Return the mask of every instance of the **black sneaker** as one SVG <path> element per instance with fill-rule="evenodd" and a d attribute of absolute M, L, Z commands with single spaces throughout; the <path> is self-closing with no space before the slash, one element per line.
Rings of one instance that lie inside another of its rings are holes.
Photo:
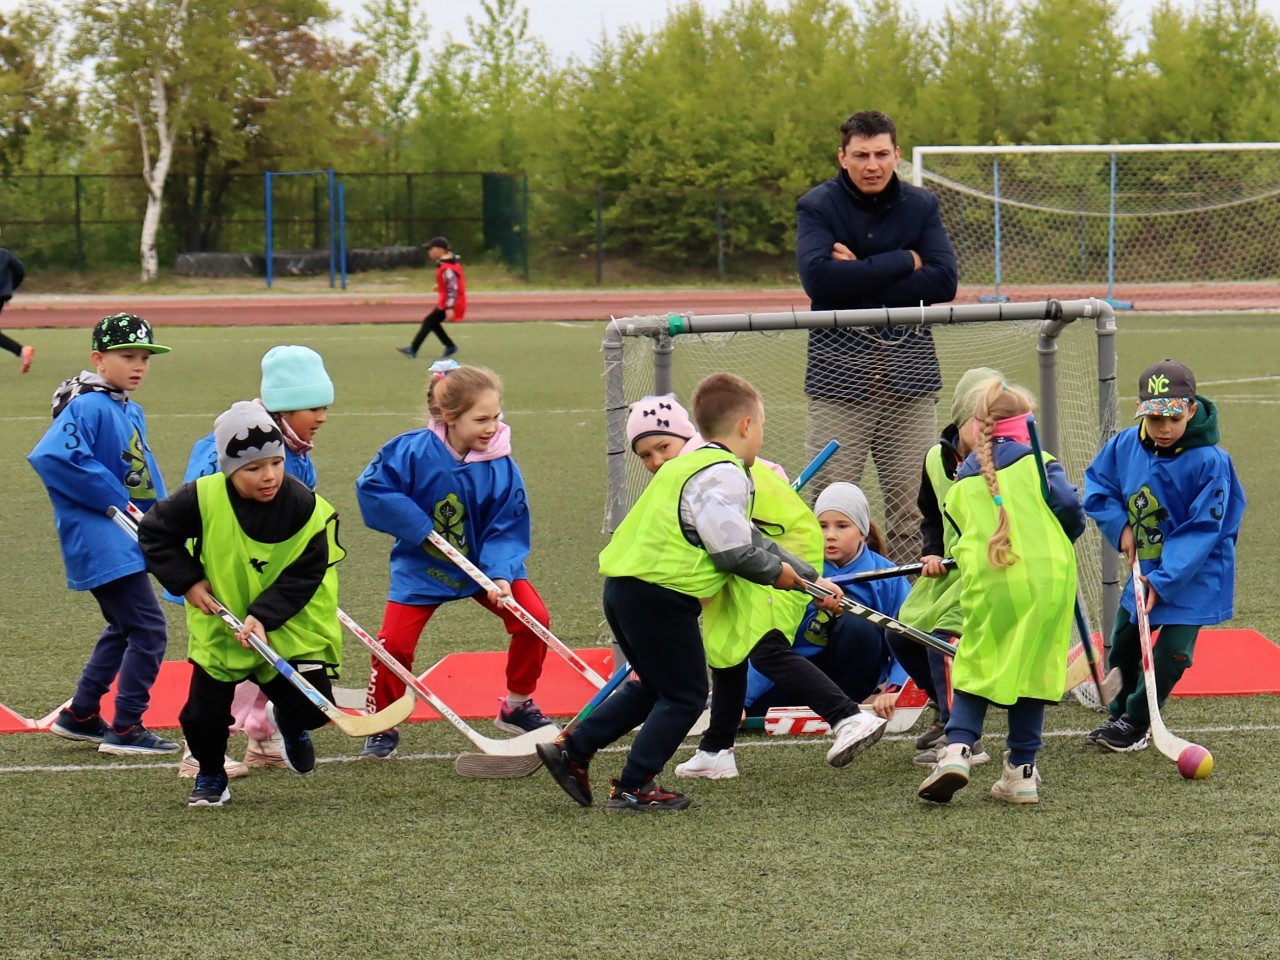
<path fill-rule="evenodd" d="M 213 775 L 197 774 L 195 785 L 188 798 L 188 807 L 214 807 L 222 805 L 230 800 L 229 781 L 226 773 Z"/>
<path fill-rule="evenodd" d="M 945 745 L 945 724 L 936 721 L 931 723 L 929 727 L 918 736 L 915 742 L 916 749 L 921 751 Z"/>
<path fill-rule="evenodd" d="M 1097 744 L 1114 752 L 1134 752 L 1148 748 L 1148 734 L 1146 728 L 1139 728 L 1133 724 L 1128 716 L 1124 715 L 1099 733 Z"/>
<path fill-rule="evenodd" d="M 161 755 L 179 753 L 181 749 L 180 743 L 167 740 L 148 730 L 140 723 L 134 725 L 123 732 L 119 732 L 112 728 L 108 730 L 98 748 L 98 752 L 121 756 L 148 755 Z"/>
<path fill-rule="evenodd" d="M 287 768 L 296 773 L 305 774 L 312 772 L 315 766 L 315 752 L 310 732 L 304 729 L 300 733 L 292 735 L 286 733 L 278 722 L 276 706 L 273 702 L 268 702 L 265 712 L 270 724 L 276 728 L 281 737 L 282 757 Z"/>
<path fill-rule="evenodd" d="M 109 727 L 97 712 L 84 719 L 76 718 L 69 707 L 61 710 L 50 728 L 51 733 L 68 740 L 101 744 L 109 731 Z"/>
<path fill-rule="evenodd" d="M 1099 745 L 1100 738 L 1119 721 L 1115 718 L 1108 716 L 1106 720 L 1094 730 L 1085 735 L 1085 743 L 1093 745 Z"/>
<path fill-rule="evenodd" d="M 651 779 L 637 791 L 623 791 L 615 780 L 610 780 L 611 790 L 606 806 L 606 812 L 617 812 L 673 811 L 687 809 L 691 804 L 691 799 L 685 795 L 664 790 Z"/>
<path fill-rule="evenodd" d="M 400 737 L 397 729 L 393 728 L 367 737 L 359 756 L 381 759 L 389 759 L 396 754 Z"/>
<path fill-rule="evenodd" d="M 536 743 L 535 748 L 544 765 L 560 787 L 581 806 L 590 807 L 593 801 L 588 769 L 590 761 L 578 761 L 571 758 L 561 740 L 558 739 L 549 743 Z"/>

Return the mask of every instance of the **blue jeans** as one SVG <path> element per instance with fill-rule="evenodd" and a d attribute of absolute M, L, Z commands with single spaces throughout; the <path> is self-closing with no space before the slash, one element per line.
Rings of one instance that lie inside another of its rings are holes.
<path fill-rule="evenodd" d="M 117 681 L 113 727 L 120 733 L 139 723 L 148 706 L 150 690 L 157 677 L 167 644 L 166 622 L 149 577 L 144 572 L 136 572 L 90 589 L 107 623 L 80 675 L 71 705 L 72 713 L 78 717 L 89 717 L 99 713 L 101 699 L 113 681 Z"/>
<path fill-rule="evenodd" d="M 1042 700 L 1021 698 L 1007 708 L 1009 731 L 1006 742 L 1010 752 L 1009 763 L 1014 766 L 1035 763 L 1036 756 L 1043 746 L 1042 738 L 1045 704 Z M 946 727 L 948 744 L 962 744 L 972 747 L 981 736 L 986 712 L 991 701 L 954 689 L 951 715 Z"/>

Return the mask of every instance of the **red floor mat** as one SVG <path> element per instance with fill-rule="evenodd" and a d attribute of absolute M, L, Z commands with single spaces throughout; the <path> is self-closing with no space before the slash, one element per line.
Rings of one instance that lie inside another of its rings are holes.
<path fill-rule="evenodd" d="M 1257 631 L 1241 629 L 1212 629 L 1202 631 L 1196 645 L 1194 666 L 1183 676 L 1174 694 L 1178 696 L 1233 696 L 1259 694 L 1280 694 L 1280 648 Z M 431 671 L 427 684 L 460 715 L 468 719 L 492 718 L 497 710 L 497 698 L 505 693 L 505 651 L 450 654 Z M 548 715 L 566 717 L 576 714 L 595 692 L 595 687 L 550 651 L 534 698 Z M 154 729 L 177 729 L 178 715 L 186 696 L 191 666 L 187 662 L 165 661 L 152 692 L 152 704 L 143 721 Z M 611 670 L 611 650 L 598 647 L 577 651 L 593 669 L 606 678 Z M 0 703 L 0 733 L 32 732 L 24 718 Z M 420 702 L 410 720 L 415 721 L 439 719 L 435 712 Z M 112 717 L 113 695 L 109 692 L 103 703 L 103 716 Z"/>
<path fill-rule="evenodd" d="M 492 718 L 497 712 L 497 699 L 506 693 L 505 676 L 506 652 L 451 653 L 432 669 L 427 681 L 432 690 L 461 716 L 468 719 Z M 534 698 L 545 713 L 554 716 L 574 716 L 593 695 L 597 689 L 553 652 L 548 652 L 543 673 Z M 152 691 L 151 704 L 143 719 L 147 727 L 161 730 L 178 728 L 178 713 L 185 702 L 192 668 L 186 661 L 165 661 Z M 607 679 L 611 671 L 611 649 L 596 647 L 577 652 L 590 666 Z M 0 733 L 33 732 L 22 716 L 0 704 Z M 439 720 L 438 714 L 420 702 L 410 721 Z M 108 720 L 113 716 L 114 685 L 102 702 L 102 713 Z"/>

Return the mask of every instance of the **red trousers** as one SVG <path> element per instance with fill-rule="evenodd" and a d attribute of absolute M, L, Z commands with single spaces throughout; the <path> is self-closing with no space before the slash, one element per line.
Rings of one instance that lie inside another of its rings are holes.
<path fill-rule="evenodd" d="M 548 647 L 534 632 L 504 607 L 491 604 L 483 591 L 473 598 L 485 608 L 501 617 L 510 639 L 506 669 L 507 688 L 514 694 L 531 694 L 535 689 Z M 379 635 L 388 653 L 412 670 L 414 654 L 423 630 L 440 604 L 417 606 L 388 601 Z M 373 658 L 366 696 L 366 707 L 375 712 L 388 706 L 404 694 L 405 685 Z M 528 580 L 516 580 L 511 583 L 512 597 L 538 622 L 549 627 L 550 621 L 544 602 Z"/>

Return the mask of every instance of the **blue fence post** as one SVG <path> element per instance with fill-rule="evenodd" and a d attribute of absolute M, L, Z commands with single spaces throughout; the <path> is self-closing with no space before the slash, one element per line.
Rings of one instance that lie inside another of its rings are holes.
<path fill-rule="evenodd" d="M 1000 293 L 1002 278 L 1002 215 L 1000 197 L 999 161 L 998 156 L 993 159 L 994 240 L 994 295 L 979 296 L 979 302 L 1007 302 L 1009 298 Z"/>
<path fill-rule="evenodd" d="M 336 236 L 335 223 L 335 171 L 330 167 L 326 172 L 327 178 L 329 208 L 328 212 L 329 224 L 328 242 L 329 246 L 329 276 L 331 290 L 335 285 Z"/>
<path fill-rule="evenodd" d="M 339 182 L 337 186 L 339 261 L 341 281 L 341 288 L 346 291 L 347 285 L 347 257 L 345 211 L 345 183 Z"/>

